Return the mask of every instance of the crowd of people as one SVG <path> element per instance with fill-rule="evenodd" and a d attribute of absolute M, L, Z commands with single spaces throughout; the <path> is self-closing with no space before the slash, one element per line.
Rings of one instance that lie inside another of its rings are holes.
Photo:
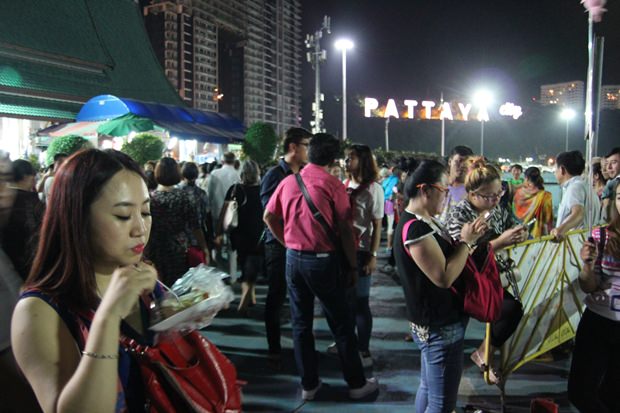
<path fill-rule="evenodd" d="M 196 264 L 227 265 L 228 271 L 240 270 L 241 295 L 237 309 L 241 317 L 256 303 L 255 285 L 261 273 L 269 285 L 263 314 L 270 366 L 276 370 L 282 367 L 281 314 L 287 295 L 290 305 L 295 361 L 301 382 L 301 399 L 312 400 L 321 389 L 313 329 L 315 299 L 319 301 L 335 341 L 325 350 L 338 356 L 351 399 L 361 399 L 379 391 L 378 379 L 366 376 L 364 368 L 372 366 L 371 337 L 373 323 L 371 281 L 380 255 L 388 255 L 401 283 L 411 331 L 407 336 L 421 351 L 421 381 L 416 393 L 416 412 L 453 412 L 464 364 L 464 339 L 469 317 L 458 294 L 466 261 L 480 245 L 489 245 L 495 253 L 531 238 L 549 235 L 559 243 L 571 230 L 584 227 L 587 216 L 595 224 L 608 223 L 607 228 L 596 229 L 581 251 L 580 286 L 587 295 L 585 312 L 578 329 L 568 387 L 570 399 L 580 411 L 614 411 L 619 407 L 610 390 L 620 388 L 620 296 L 616 295 L 620 287 L 620 147 L 594 162 L 592 186 L 583 175 L 586 165 L 580 151 L 561 152 L 556 158 L 555 175 L 563 194 L 556 214 L 540 168 L 511 165 L 511 179 L 505 179 L 499 166 L 462 145 L 454 148 L 447 160 L 402 158 L 390 165 L 378 165 L 370 147 L 357 144 L 344 148 L 335 136 L 292 127 L 283 137 L 283 156 L 261 176 L 261 166 L 249 158 L 240 163 L 232 152 L 224 153 L 221 168 L 166 158 L 141 166 L 119 151 L 87 149 L 72 155 L 57 154 L 50 169 L 42 175 L 26 160 L 11 161 L 0 153 L 1 299 L 0 366 L 16 390 L 12 396 L 15 411 L 38 411 L 33 393 L 43 411 L 89 411 L 89 406 L 98 405 L 102 411 L 139 411 L 146 401 L 136 362 L 118 343 L 121 333 L 145 345 L 153 342 L 148 305 L 140 298 L 173 283 Z M 482 343 L 469 357 L 495 383 L 501 383 L 501 372 L 485 364 L 515 331 L 524 313 L 520 301 L 506 288 L 499 318 L 490 324 L 490 348 Z M 226 219 L 231 212 L 237 215 L 233 226 Z M 14 315 L 9 339 L 10 313 Z"/>

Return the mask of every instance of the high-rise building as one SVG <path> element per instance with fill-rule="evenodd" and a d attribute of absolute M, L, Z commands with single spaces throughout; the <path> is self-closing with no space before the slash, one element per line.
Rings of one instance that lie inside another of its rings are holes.
<path fill-rule="evenodd" d="M 601 104 L 600 108 L 610 110 L 620 110 L 620 85 L 603 85 L 601 89 Z"/>
<path fill-rule="evenodd" d="M 585 104 L 585 90 L 583 81 L 575 80 L 575 81 L 553 84 L 541 85 L 540 90 L 540 103 L 543 105 L 555 105 L 579 109 L 583 108 Z"/>
<path fill-rule="evenodd" d="M 298 125 L 301 112 L 301 59 L 302 55 L 301 10 L 300 0 L 152 0 L 144 8 L 145 23 L 154 49 L 171 83 L 187 103 L 197 109 L 224 112 L 243 120 L 247 127 L 258 120 L 271 124 L 280 135 L 290 127 Z"/>

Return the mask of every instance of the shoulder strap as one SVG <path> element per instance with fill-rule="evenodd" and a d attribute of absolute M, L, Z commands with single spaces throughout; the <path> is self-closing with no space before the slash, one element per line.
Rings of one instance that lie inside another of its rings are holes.
<path fill-rule="evenodd" d="M 338 248 L 339 243 L 337 242 L 338 238 L 336 234 L 333 230 L 328 224 L 322 215 L 313 202 L 309 194 L 301 176 L 298 172 L 295 176 L 299 187 L 311 212 L 312 212 L 314 218 L 319 222 L 330 239 L 334 243 L 334 247 Z"/>
<path fill-rule="evenodd" d="M 363 183 L 365 184 L 361 184 L 356 188 L 351 190 L 349 194 L 352 199 L 356 197 L 363 191 L 369 188 L 370 184 L 368 183 Z M 348 183 L 346 186 L 348 191 Z"/>
<path fill-rule="evenodd" d="M 407 255 L 409 255 L 411 259 L 412 258 L 410 253 L 408 249 L 405 245 L 405 243 L 407 240 L 407 235 L 410 227 L 413 222 L 418 221 L 416 220 L 418 219 L 414 218 L 405 223 L 402 230 L 402 239 L 403 247 Z"/>

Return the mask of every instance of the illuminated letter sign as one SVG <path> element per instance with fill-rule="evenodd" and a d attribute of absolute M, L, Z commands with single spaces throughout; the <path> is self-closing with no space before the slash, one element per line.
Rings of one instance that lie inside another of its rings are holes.
<path fill-rule="evenodd" d="M 435 101 L 425 100 L 421 101 L 410 99 L 406 99 L 402 101 L 406 111 L 397 105 L 395 99 L 389 98 L 384 106 L 380 106 L 379 102 L 376 98 L 368 97 L 364 97 L 364 117 L 400 118 L 414 119 L 417 117 L 424 119 L 431 119 L 457 121 L 467 121 L 475 119 L 482 122 L 486 122 L 490 121 L 490 114 L 494 113 L 497 115 L 519 119 L 523 113 L 521 107 L 509 102 L 502 104 L 497 111 L 495 106 L 477 105 L 474 110 L 472 103 L 465 103 L 453 101 L 442 101 L 440 104 Z M 438 106 L 437 111 L 432 109 Z"/>
<path fill-rule="evenodd" d="M 418 105 L 418 102 L 415 100 L 405 100 L 404 103 L 407 106 L 408 110 L 407 115 L 409 119 L 414 119 L 414 107 Z"/>
<path fill-rule="evenodd" d="M 499 107 L 501 108 L 499 110 L 500 115 L 505 116 L 509 116 L 516 120 L 517 119 L 522 115 L 522 108 L 510 102 L 508 102 Z"/>
<path fill-rule="evenodd" d="M 468 119 L 469 113 L 471 109 L 472 105 L 469 103 L 466 105 L 461 104 L 463 103 L 458 103 L 458 106 L 460 110 L 463 120 L 467 121 Z"/>
<path fill-rule="evenodd" d="M 386 107 L 384 117 L 387 118 L 391 116 L 399 119 L 399 115 L 394 99 L 389 99 Z"/>
<path fill-rule="evenodd" d="M 489 117 L 487 109 L 487 107 L 483 105 L 482 107 L 481 105 L 478 113 L 477 118 L 480 121 L 484 121 L 488 122 L 489 121 Z"/>
<path fill-rule="evenodd" d="M 365 117 L 371 117 L 371 114 L 372 110 L 376 110 L 378 107 L 378 100 L 374 98 L 372 98 L 366 97 L 364 101 L 364 113 Z"/>
<path fill-rule="evenodd" d="M 444 119 L 453 120 L 453 117 L 451 108 L 449 103 L 448 102 L 444 102 L 441 107 L 440 119 Z"/>
<path fill-rule="evenodd" d="M 425 109 L 426 119 L 431 119 L 431 113 L 432 115 L 431 108 L 435 106 L 435 102 L 431 101 L 422 101 L 422 105 Z"/>

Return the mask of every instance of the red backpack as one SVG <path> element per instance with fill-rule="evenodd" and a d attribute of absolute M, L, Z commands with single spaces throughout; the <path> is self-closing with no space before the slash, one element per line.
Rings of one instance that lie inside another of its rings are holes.
<path fill-rule="evenodd" d="M 468 314 L 472 317 L 482 322 L 489 322 L 496 321 L 500 316 L 503 299 L 503 288 L 501 282 L 492 247 L 488 244 L 484 244 L 477 247 L 476 251 L 473 255 L 469 255 L 460 276 L 465 283 L 461 292 L 454 287 L 450 287 L 452 291 L 463 298 L 464 308 L 464 312 Z M 411 224 L 418 219 L 412 219 L 404 224 L 402 232 L 402 237 L 403 247 L 406 253 L 413 259 L 408 249 L 405 245 L 407 234 Z M 477 264 L 481 261 L 482 265 Z"/>

